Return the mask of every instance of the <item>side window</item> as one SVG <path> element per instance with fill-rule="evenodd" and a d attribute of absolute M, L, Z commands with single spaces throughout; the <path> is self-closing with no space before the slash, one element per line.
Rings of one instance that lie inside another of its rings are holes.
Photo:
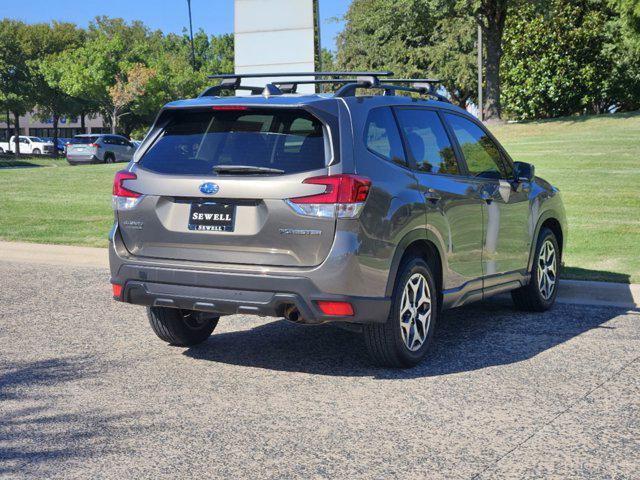
<path fill-rule="evenodd" d="M 470 175 L 477 177 L 496 179 L 506 179 L 512 176 L 511 168 L 503 161 L 502 156 L 497 146 L 486 133 L 484 130 L 474 123 L 457 115 L 449 114 L 445 114 L 447 120 L 454 131 L 465 159 Z"/>
<path fill-rule="evenodd" d="M 412 155 L 415 160 L 417 170 L 423 172 L 455 175 L 460 173 L 455 153 L 444 127 L 437 112 L 431 110 L 417 109 L 397 109 L 397 115 L 400 126 Z"/>
<path fill-rule="evenodd" d="M 114 143 L 111 137 L 105 136 L 103 137 L 102 138 L 102 142 L 105 144 L 111 145 L 114 144 Z"/>
<path fill-rule="evenodd" d="M 293 120 L 289 127 L 289 131 L 285 132 L 283 149 L 285 153 L 298 153 L 303 152 L 306 147 L 307 151 L 311 148 L 324 148 L 323 139 L 322 126 L 318 122 L 314 122 L 308 118 L 298 117 Z"/>
<path fill-rule="evenodd" d="M 400 135 L 391 109 L 387 107 L 381 107 L 370 110 L 365 127 L 365 142 L 368 149 L 374 153 L 388 160 L 401 165 L 406 166 Z"/>

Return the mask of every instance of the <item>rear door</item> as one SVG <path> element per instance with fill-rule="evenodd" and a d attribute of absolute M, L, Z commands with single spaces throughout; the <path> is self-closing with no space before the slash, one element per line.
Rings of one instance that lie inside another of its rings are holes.
<path fill-rule="evenodd" d="M 333 156 L 328 127 L 319 119 L 302 109 L 284 108 L 219 107 L 218 109 L 171 111 L 162 131 L 132 168 L 138 179 L 127 182 L 127 187 L 144 195 L 134 209 L 118 211 L 119 226 L 125 245 L 132 254 L 143 257 L 253 265 L 317 266 L 326 258 L 333 243 L 336 222 L 333 217 L 305 216 L 298 213 L 287 203 L 287 199 L 325 192 L 326 186 L 302 183 L 305 179 L 330 173 L 329 165 Z"/>
<path fill-rule="evenodd" d="M 470 281 L 482 278 L 482 249 L 483 235 L 481 190 L 477 183 L 467 180 L 458 162 L 453 142 L 446 130 L 438 111 L 432 108 L 395 108 L 398 120 L 420 189 L 425 200 L 428 226 L 436 230 L 446 249 L 444 284 L 444 290 L 457 288 Z"/>
<path fill-rule="evenodd" d="M 485 203 L 483 219 L 484 227 L 483 272 L 485 276 L 526 271 L 530 248 L 529 224 L 531 212 L 529 200 L 531 185 L 525 185 L 514 190 L 512 183 L 513 177 L 513 167 L 495 141 L 482 125 L 463 116 L 448 112 L 445 116 L 454 133 L 465 160 L 469 177 L 475 183 L 481 186 Z M 492 286 L 493 280 L 485 280 L 485 288 Z M 498 277 L 494 277 L 495 283 L 502 280 Z"/>

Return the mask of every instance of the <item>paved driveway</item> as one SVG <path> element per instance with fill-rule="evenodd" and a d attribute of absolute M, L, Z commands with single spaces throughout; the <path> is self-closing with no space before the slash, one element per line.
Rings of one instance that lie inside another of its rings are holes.
<path fill-rule="evenodd" d="M 167 347 L 148 328 L 143 308 L 113 303 L 105 269 L 0 263 L 0 477 L 205 478 L 443 478 L 640 477 L 640 315 L 622 310 L 561 305 L 545 315 L 515 314 L 507 301 L 499 300 L 446 313 L 437 332 L 435 346 L 428 361 L 409 372 L 370 368 L 359 335 L 330 327 L 304 327 L 245 316 L 226 317 L 206 345 L 188 349 Z"/>

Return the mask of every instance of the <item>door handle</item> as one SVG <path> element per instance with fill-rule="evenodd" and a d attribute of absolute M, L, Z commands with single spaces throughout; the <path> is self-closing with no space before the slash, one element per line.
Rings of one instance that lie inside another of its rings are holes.
<path fill-rule="evenodd" d="M 439 202 L 442 198 L 440 194 L 433 189 L 430 188 L 424 192 L 424 198 L 433 203 L 435 203 Z"/>

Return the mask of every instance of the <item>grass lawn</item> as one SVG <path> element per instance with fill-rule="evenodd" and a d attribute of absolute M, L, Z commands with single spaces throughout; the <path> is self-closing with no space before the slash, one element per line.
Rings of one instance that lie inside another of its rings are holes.
<path fill-rule="evenodd" d="M 561 189 L 567 212 L 569 227 L 564 276 L 599 280 L 640 283 L 640 113 L 585 117 L 530 123 L 504 125 L 491 128 L 497 138 L 503 143 L 514 159 L 531 163 L 536 166 L 536 173 Z"/>
<path fill-rule="evenodd" d="M 640 114 L 622 114 L 609 116 L 585 117 L 530 123 L 495 126 L 491 128 L 515 159 L 536 164 L 536 173 L 561 188 L 567 210 L 569 226 L 565 276 L 575 278 L 640 283 Z M 113 174 L 124 165 L 97 165 L 70 167 L 65 160 L 29 158 L 17 162 L 41 166 L 36 168 L 1 168 L 7 166 L 21 166 L 14 161 L 0 158 L 0 238 L 6 240 L 97 246 L 106 246 L 112 216 L 110 200 Z"/>
<path fill-rule="evenodd" d="M 54 159 L 30 157 L 25 159 L 15 160 L 0 158 L 0 239 L 6 240 L 45 243 L 95 246 L 103 247 L 107 245 L 107 237 L 113 218 L 111 207 L 111 195 L 114 173 L 126 164 L 90 165 L 70 167 L 64 158 Z M 11 165 L 15 168 L 1 168 Z"/>

